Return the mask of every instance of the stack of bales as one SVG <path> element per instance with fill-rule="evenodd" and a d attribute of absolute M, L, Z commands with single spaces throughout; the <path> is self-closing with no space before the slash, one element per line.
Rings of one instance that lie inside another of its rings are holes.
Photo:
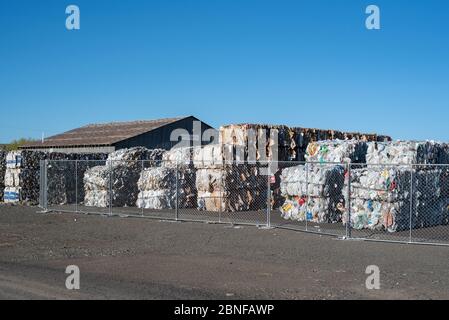
<path fill-rule="evenodd" d="M 367 156 L 367 164 L 395 164 L 399 165 L 420 164 L 428 164 L 432 165 L 437 164 L 449 164 L 449 146 L 448 144 L 431 141 L 418 142 L 416 141 L 394 141 L 396 142 L 381 143 L 383 142 L 374 143 L 372 142 L 368 143 Z"/>
<path fill-rule="evenodd" d="M 111 153 L 108 157 L 105 165 L 97 166 L 88 169 L 84 175 L 84 188 L 85 192 L 84 201 L 84 206 L 101 207 L 107 207 L 111 205 L 116 207 L 135 206 L 138 195 L 138 182 L 141 172 L 147 167 L 159 166 L 162 156 L 165 151 L 159 149 L 151 150 L 141 147 L 124 149 Z"/>
<path fill-rule="evenodd" d="M 227 148 L 226 152 L 234 153 L 238 158 L 239 156 L 245 160 L 262 161 L 286 161 L 293 160 L 296 156 L 295 151 L 294 132 L 286 126 L 282 126 L 251 124 L 241 124 L 235 125 L 221 126 L 219 134 L 219 143 Z"/>
<path fill-rule="evenodd" d="M 104 165 L 108 155 L 104 153 L 52 153 L 47 156 L 48 159 L 46 167 L 47 183 L 47 201 L 49 205 L 64 205 L 84 202 L 84 185 L 83 180 L 85 172 L 89 169 L 95 166 Z"/>
<path fill-rule="evenodd" d="M 225 153 L 231 151 L 233 146 L 215 145 L 211 145 L 194 149 L 193 159 L 196 172 L 196 187 L 198 194 L 198 210 L 216 211 L 222 211 L 227 212 L 260 210 L 266 208 L 267 196 L 267 177 L 263 171 L 263 165 L 244 163 L 240 164 L 229 160 Z"/>
<path fill-rule="evenodd" d="M 332 223 L 341 221 L 344 210 L 345 200 L 342 191 L 344 183 L 344 167 L 336 165 L 331 166 L 319 165 L 312 165 L 308 164 L 283 169 L 281 177 L 281 191 L 286 200 L 280 209 L 283 218 L 299 221 L 303 221 L 307 220 L 319 223 L 324 222 Z"/>
<path fill-rule="evenodd" d="M 221 126 L 219 140 L 222 145 L 234 146 L 236 149 L 240 148 L 244 150 L 244 154 L 248 154 L 253 150 L 257 150 L 257 156 L 255 160 L 278 161 L 304 161 L 307 153 L 307 148 L 310 143 L 321 141 L 344 140 L 371 141 L 388 141 L 392 139 L 386 136 L 378 136 L 374 134 L 348 133 L 332 130 L 313 129 L 296 127 L 289 127 L 281 125 L 238 124 L 240 125 Z"/>
<path fill-rule="evenodd" d="M 340 132 L 342 131 L 302 128 L 296 127 L 291 129 L 294 133 L 295 146 L 296 148 L 295 152 L 296 156 L 295 160 L 300 161 L 305 161 L 308 153 L 307 149 L 310 144 L 321 141 L 344 140 L 376 141 L 377 141 L 377 135 L 372 134 L 350 133 Z"/>
<path fill-rule="evenodd" d="M 301 221 L 307 220 L 315 222 L 325 222 L 332 223 L 342 221 L 345 205 L 345 195 L 343 192 L 343 188 L 345 181 L 345 163 L 359 163 L 364 161 L 367 147 L 365 141 L 351 140 L 328 140 L 309 143 L 306 152 L 306 164 L 288 168 L 282 170 L 280 187 L 281 191 L 281 195 L 285 200 L 280 208 L 282 215 L 285 219 L 289 219 Z"/>
<path fill-rule="evenodd" d="M 37 204 L 39 197 L 39 192 L 40 188 L 39 183 L 40 161 L 45 159 L 47 155 L 43 152 L 25 151 L 14 151 L 8 153 L 6 157 L 6 170 L 4 180 L 5 186 L 4 197 L 4 201 L 10 203 L 24 202 L 30 204 Z"/>
<path fill-rule="evenodd" d="M 366 168 L 351 170 L 351 224 L 354 229 L 364 229 L 397 231 L 406 230 L 409 226 L 411 203 L 410 191 L 411 175 L 411 171 L 394 167 L 379 167 L 374 170 L 371 168 Z M 347 192 L 347 187 L 345 187 L 343 192 Z"/>
<path fill-rule="evenodd" d="M 0 150 L 0 201 L 1 203 L 4 199 L 4 193 L 5 183 L 4 185 L 5 180 L 6 164 L 6 158 L 7 152 L 5 151 Z"/>
<path fill-rule="evenodd" d="M 390 143 L 368 143 L 367 156 L 367 167 L 351 170 L 351 224 L 356 229 L 387 230 L 391 232 L 405 230 L 411 228 L 429 227 L 448 223 L 448 212 L 447 208 L 449 196 L 448 192 L 449 184 L 447 167 L 437 165 L 449 163 L 448 149 L 446 144 L 431 142 L 398 141 Z"/>
<path fill-rule="evenodd" d="M 367 150 L 368 147 L 366 142 L 354 139 L 348 140 L 338 140 L 327 140 L 310 143 L 307 148 L 305 157 L 307 162 L 318 163 L 337 163 L 341 164 L 346 163 L 365 163 Z"/>
<path fill-rule="evenodd" d="M 72 154 L 52 152 L 47 152 L 23 150 L 9 152 L 6 156 L 6 171 L 4 176 L 5 190 L 4 202 L 13 203 L 21 202 L 27 204 L 37 204 L 39 200 L 40 187 L 41 161 L 47 159 L 47 195 L 49 204 L 66 204 L 75 200 L 75 165 L 71 164 L 73 160 L 96 159 L 104 159 L 107 154 Z M 82 175 L 85 170 L 83 165 L 79 165 L 79 179 L 82 182 Z M 80 182 L 77 189 L 82 190 L 82 185 Z"/>
<path fill-rule="evenodd" d="M 192 148 L 175 148 L 164 153 L 162 157 L 161 166 L 145 168 L 141 173 L 138 183 L 138 192 L 137 207 L 148 209 L 162 209 L 187 208 L 195 208 L 197 200 L 195 182 L 195 171 L 192 160 Z"/>
<path fill-rule="evenodd" d="M 307 155 L 307 147 L 312 143 L 322 141 L 330 141 L 338 139 L 343 140 L 374 141 L 390 141 L 391 137 L 373 134 L 351 133 L 332 130 L 311 129 L 307 128 L 280 126 L 247 124 L 222 126 L 220 129 L 220 142 L 224 147 L 228 148 L 227 153 L 235 154 L 233 159 L 243 158 L 241 160 L 254 160 L 254 157 L 248 157 L 257 150 L 256 161 L 280 161 L 274 164 L 270 165 L 272 171 L 273 179 L 271 183 L 272 197 L 271 207 L 278 208 L 283 203 L 284 199 L 281 193 L 280 184 L 281 180 L 280 178 L 282 170 L 292 166 L 292 161 L 296 161 L 305 162 Z M 355 150 L 358 154 L 363 155 L 363 150 Z M 266 138 L 267 144 L 264 144 L 264 140 L 260 138 Z M 357 162 L 364 162 L 362 158 Z M 277 137 L 277 143 L 273 140 Z"/>

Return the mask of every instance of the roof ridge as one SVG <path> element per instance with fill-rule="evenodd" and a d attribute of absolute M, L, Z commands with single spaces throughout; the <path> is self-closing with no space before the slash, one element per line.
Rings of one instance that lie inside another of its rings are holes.
<path fill-rule="evenodd" d="M 113 121 L 101 123 L 93 123 L 85 125 L 79 128 L 91 127 L 100 126 L 114 125 L 121 124 L 127 125 L 125 124 L 144 123 L 151 123 L 160 122 L 171 121 L 175 121 L 187 118 L 190 116 L 186 116 L 184 117 L 180 117 L 164 118 L 156 119 L 140 120 L 120 121 Z"/>

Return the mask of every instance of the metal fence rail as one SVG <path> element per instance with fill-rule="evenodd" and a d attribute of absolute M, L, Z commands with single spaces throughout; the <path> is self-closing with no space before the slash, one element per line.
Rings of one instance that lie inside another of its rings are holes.
<path fill-rule="evenodd" d="M 39 206 L 45 211 L 54 211 L 128 217 L 138 217 L 167 220 L 252 225 L 267 228 L 281 228 L 333 236 L 347 239 L 443 245 L 449 245 L 449 165 L 413 165 L 292 162 L 240 163 L 192 163 L 138 160 L 134 161 L 46 160 L 40 163 L 40 189 Z"/>

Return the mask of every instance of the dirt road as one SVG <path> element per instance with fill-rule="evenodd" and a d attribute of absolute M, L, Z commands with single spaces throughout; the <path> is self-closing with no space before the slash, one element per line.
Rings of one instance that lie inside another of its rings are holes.
<path fill-rule="evenodd" d="M 36 214 L 37 208 L 15 206 L 0 206 L 0 299 L 235 299 L 241 298 L 256 299 L 410 299 L 449 299 L 449 247 L 438 247 L 338 240 L 330 237 L 276 229 L 260 230 L 254 227 L 233 228 L 229 226 L 197 223 L 181 223 L 131 218 L 113 218 L 72 214 Z M 78 265 L 81 273 L 81 289 L 73 291 L 65 289 L 65 268 L 69 265 Z M 381 272 L 381 290 L 367 290 L 365 286 L 367 265 L 377 265 Z"/>

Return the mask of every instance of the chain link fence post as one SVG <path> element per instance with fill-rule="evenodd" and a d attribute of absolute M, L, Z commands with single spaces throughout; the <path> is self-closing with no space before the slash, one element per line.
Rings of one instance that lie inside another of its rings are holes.
<path fill-rule="evenodd" d="M 75 160 L 75 212 L 78 212 L 78 160 Z"/>
<path fill-rule="evenodd" d="M 223 174 L 220 174 L 220 180 L 219 197 L 219 216 L 218 220 L 220 224 L 224 208 L 223 207 Z M 223 166 L 224 168 L 224 163 Z"/>
<path fill-rule="evenodd" d="M 141 177 L 143 177 L 144 167 L 144 160 L 141 160 Z M 141 216 L 144 216 L 144 208 L 145 206 L 142 200 L 141 204 Z M 141 199 L 143 200 L 144 199 L 143 192 L 142 193 L 142 197 Z M 140 194 L 140 189 L 139 192 Z"/>
<path fill-rule="evenodd" d="M 305 165 L 306 175 L 306 180 L 305 184 L 306 190 L 306 199 L 305 218 L 305 231 L 308 231 L 308 221 L 309 203 L 309 197 L 310 199 L 309 190 L 309 165 L 306 161 Z"/>
<path fill-rule="evenodd" d="M 112 162 L 114 160 L 110 160 L 109 163 L 109 200 L 109 215 L 112 216 L 112 211 L 113 193 L 113 185 L 112 178 L 113 180 L 112 171 L 112 167 L 113 169 Z"/>
<path fill-rule="evenodd" d="M 347 193 L 347 213 L 346 232 L 346 238 L 351 238 L 352 236 L 351 216 L 351 165 L 349 162 L 347 165 L 347 188 L 348 186 Z"/>
<path fill-rule="evenodd" d="M 45 160 L 44 163 L 44 192 L 43 196 L 44 200 L 44 211 L 48 211 L 48 187 L 47 174 L 48 160 Z"/>
<path fill-rule="evenodd" d="M 178 160 L 176 160 L 176 195 L 175 212 L 175 220 L 178 221 L 179 217 L 179 180 L 179 167 Z"/>
<path fill-rule="evenodd" d="M 414 200 L 413 202 L 414 193 L 413 195 L 414 190 L 413 186 L 414 182 L 414 174 L 413 163 L 410 167 L 410 202 L 409 225 L 409 243 L 413 242 L 412 241 L 412 228 L 413 210 L 413 206 Z"/>
<path fill-rule="evenodd" d="M 271 227 L 271 169 L 270 162 L 268 162 L 267 165 L 267 214 L 266 227 L 269 228 Z"/>

